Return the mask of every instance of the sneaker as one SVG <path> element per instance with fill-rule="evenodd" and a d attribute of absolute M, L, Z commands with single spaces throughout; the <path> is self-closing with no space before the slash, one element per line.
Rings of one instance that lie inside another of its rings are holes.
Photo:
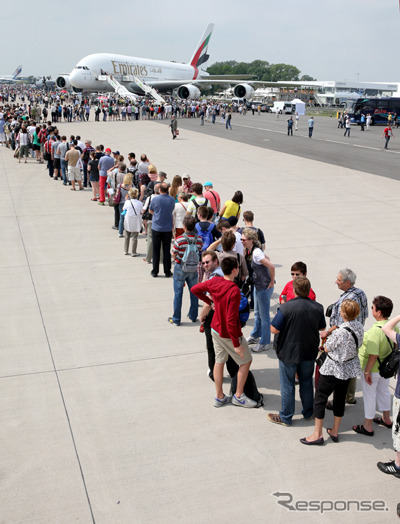
<path fill-rule="evenodd" d="M 221 399 L 215 397 L 214 402 L 214 407 L 218 408 L 228 404 L 231 403 L 231 397 L 229 396 L 223 395 L 225 396 Z"/>
<path fill-rule="evenodd" d="M 388 463 L 378 462 L 377 465 L 378 469 L 383 472 L 394 476 L 397 478 L 400 478 L 400 469 L 396 467 L 394 459 L 393 461 L 387 462 Z"/>
<path fill-rule="evenodd" d="M 257 402 L 248 398 L 243 392 L 242 395 L 238 398 L 235 394 L 232 398 L 232 403 L 237 406 L 248 408 L 253 408 L 257 406 Z"/>
<path fill-rule="evenodd" d="M 282 425 L 286 427 L 290 427 L 291 424 L 286 423 L 280 418 L 279 414 L 268 413 L 267 418 L 270 422 L 277 424 Z"/>
<path fill-rule="evenodd" d="M 192 323 L 196 323 L 198 319 L 197 318 L 194 320 L 191 319 L 189 315 L 187 315 L 187 317 Z"/>
<path fill-rule="evenodd" d="M 258 344 L 259 338 L 255 338 L 251 336 L 247 339 L 247 343 L 250 345 L 253 345 Z"/>
<path fill-rule="evenodd" d="M 118 227 L 116 226 L 112 226 L 113 231 L 114 230 L 118 230 Z"/>
<path fill-rule="evenodd" d="M 119 234 L 119 238 L 124 238 L 124 235 Z"/>
<path fill-rule="evenodd" d="M 168 321 L 171 325 L 179 326 L 180 324 L 174 321 L 172 317 L 170 317 L 169 316 Z"/>
<path fill-rule="evenodd" d="M 261 352 L 269 350 L 272 346 L 272 344 L 258 344 L 251 348 L 253 352 Z"/>

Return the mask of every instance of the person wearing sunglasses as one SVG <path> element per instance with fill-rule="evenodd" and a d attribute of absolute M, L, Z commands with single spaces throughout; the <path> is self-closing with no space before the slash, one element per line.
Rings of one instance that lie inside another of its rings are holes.
<path fill-rule="evenodd" d="M 297 277 L 301 276 L 306 277 L 307 275 L 307 265 L 303 262 L 299 261 L 294 263 L 291 267 L 291 274 L 292 280 L 287 283 L 280 294 L 279 299 L 280 304 L 284 303 L 295 298 L 293 287 L 293 280 Z M 314 291 L 310 288 L 309 299 L 316 301 L 316 296 Z"/>

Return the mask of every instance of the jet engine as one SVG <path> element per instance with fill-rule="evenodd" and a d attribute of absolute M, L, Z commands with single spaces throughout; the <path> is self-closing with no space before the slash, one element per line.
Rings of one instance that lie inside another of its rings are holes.
<path fill-rule="evenodd" d="M 56 78 L 56 86 L 61 89 L 71 90 L 72 89 L 72 85 L 70 83 L 69 79 L 69 75 L 61 75 Z"/>
<path fill-rule="evenodd" d="M 182 99 L 198 99 L 200 96 L 200 90 L 196 87 L 190 84 L 186 84 L 188 85 L 183 85 L 179 87 L 177 93 L 178 93 L 178 97 Z"/>
<path fill-rule="evenodd" d="M 250 85 L 246 84 L 239 84 L 234 87 L 233 92 L 235 97 L 238 98 L 245 98 L 246 100 L 250 99 L 253 95 L 254 94 L 254 90 Z"/>

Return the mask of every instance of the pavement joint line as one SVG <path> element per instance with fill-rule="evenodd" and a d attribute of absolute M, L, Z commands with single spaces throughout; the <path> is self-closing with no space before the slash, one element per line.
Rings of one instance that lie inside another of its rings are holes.
<path fill-rule="evenodd" d="M 5 379 L 27 376 L 33 376 L 43 374 L 48 374 L 58 372 L 63 372 L 102 367 L 121 365 L 134 363 L 139 362 L 144 362 L 148 361 L 161 360 L 169 358 L 176 358 L 195 355 L 202 354 L 205 352 L 202 350 L 194 352 L 187 353 L 183 353 L 172 355 L 166 355 L 153 357 L 133 359 L 111 362 L 105 362 L 96 364 L 77 366 L 73 367 L 59 368 L 34 372 L 16 374 L 10 375 L 6 375 L 0 376 L 0 380 Z"/>
<path fill-rule="evenodd" d="M 82 481 L 91 517 L 93 524 L 96 522 L 94 517 L 93 510 L 87 487 L 86 482 L 73 431 L 71 422 L 62 389 L 55 362 L 44 319 L 32 272 L 27 251 L 21 229 L 19 218 L 17 214 L 13 195 L 3 157 L 2 158 L 2 162 L 7 186 L 14 211 L 20 237 L 27 264 L 28 270 L 34 293 L 46 340 L 54 372 L 57 382 L 61 399 L 63 405 L 72 442 L 81 476 Z"/>

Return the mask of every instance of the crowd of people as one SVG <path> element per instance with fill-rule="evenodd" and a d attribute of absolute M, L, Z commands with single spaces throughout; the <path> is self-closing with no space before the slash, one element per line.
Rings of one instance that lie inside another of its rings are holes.
<path fill-rule="evenodd" d="M 196 100 L 179 100 L 167 96 L 164 103 L 155 102 L 142 97 L 132 100 L 112 94 L 97 97 L 59 91 L 50 92 L 45 90 L 19 86 L 2 86 L 0 93 L 0 103 L 7 107 L 16 115 L 23 115 L 39 124 L 49 120 L 54 124 L 65 122 L 86 122 L 92 118 L 96 121 L 115 121 L 158 120 L 169 119 L 173 116 L 177 118 L 198 118 L 202 126 L 205 120 L 214 123 L 218 121 L 229 128 L 233 111 L 246 116 L 247 108 L 246 103 Z M 253 103 L 253 115 L 255 107 Z"/>
<path fill-rule="evenodd" d="M 364 408 L 364 421 L 354 425 L 352 430 L 363 437 L 374 437 L 374 425 L 392 429 L 396 460 L 377 463 L 382 472 L 400 478 L 400 380 L 398 374 L 391 417 L 391 398 L 388 379 L 380 375 L 381 364 L 400 342 L 397 327 L 400 316 L 390 319 L 394 304 L 390 298 L 378 294 L 372 301 L 372 314 L 376 322 L 367 332 L 363 329 L 369 312 L 367 297 L 356 285 L 356 274 L 346 267 L 338 272 L 336 284 L 342 295 L 325 313 L 307 277 L 307 265 L 300 260 L 291 266 L 291 279 L 283 286 L 279 298 L 279 309 L 271 322 L 270 305 L 276 284 L 275 265 L 265 251 L 267 243 L 263 231 L 254 224 L 254 213 L 250 210 L 243 211 L 244 195 L 239 189 L 226 200 L 222 200 L 212 181 L 193 182 L 189 174 L 175 175 L 170 182 L 167 174 L 156 167 L 144 152 L 138 159 L 133 151 L 125 158 L 120 152 L 75 135 L 60 135 L 56 121 L 36 122 L 26 110 L 21 114 L 3 100 L 0 117 L 4 122 L 4 143 L 11 148 L 13 140 L 17 142 L 18 161 L 32 157 L 39 163 L 47 162 L 49 178 L 61 181 L 73 191 L 91 188 L 91 200 L 113 208 L 113 228 L 124 241 L 122 253 L 138 258 L 142 247 L 143 262 L 151 265 L 150 277 L 158 278 L 161 267 L 166 278 L 173 278 L 172 314 L 167 320 L 170 325 L 178 327 L 182 321 L 183 292 L 186 286 L 191 299 L 187 319 L 204 330 L 207 353 L 208 376 L 215 382 L 216 394 L 213 405 L 218 408 L 231 403 L 239 407 L 254 408 L 261 405 L 251 370 L 252 353 L 260 353 L 275 349 L 278 358 L 281 393 L 281 411 L 267 414 L 270 422 L 284 426 L 292 426 L 295 412 L 295 388 L 298 383 L 304 419 L 315 422 L 314 433 L 300 440 L 303 445 L 324 445 L 323 426 L 326 408 L 333 410 L 334 422 L 326 431 L 332 442 L 339 443 L 339 430 L 346 404 L 356 404 L 356 378 L 361 379 Z M 225 362 L 234 383 L 230 395 L 223 392 L 223 374 Z M 242 331 L 250 310 L 254 310 L 254 326 L 246 340 Z M 199 300 L 204 303 L 198 315 Z M 325 316 L 330 319 L 327 329 Z M 238 227 L 242 217 L 244 224 Z"/>

